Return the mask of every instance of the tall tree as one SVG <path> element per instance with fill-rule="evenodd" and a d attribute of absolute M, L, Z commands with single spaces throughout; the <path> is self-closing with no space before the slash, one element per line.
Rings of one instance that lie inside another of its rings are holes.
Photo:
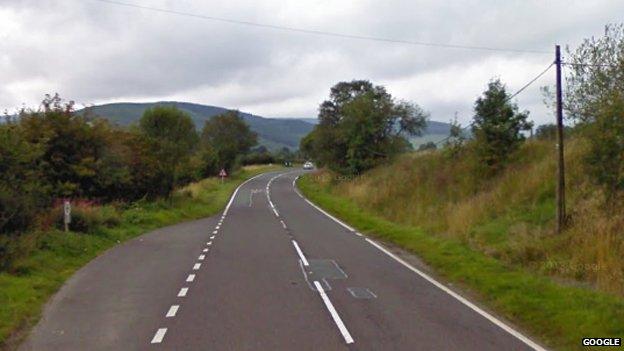
<path fill-rule="evenodd" d="M 522 131 L 530 130 L 532 123 L 527 121 L 528 111 L 519 112 L 518 106 L 509 100 L 509 95 L 500 80 L 496 79 L 489 82 L 487 90 L 476 100 L 474 110 L 475 114 L 473 119 L 472 130 L 474 136 L 476 152 L 480 162 L 485 166 L 488 172 L 496 172 L 505 162 L 512 152 L 516 150 L 524 138 Z"/>
<path fill-rule="evenodd" d="M 151 144 L 158 159 L 163 182 L 161 185 L 163 187 L 162 192 L 169 194 L 177 182 L 180 170 L 188 160 L 198 141 L 198 136 L 191 118 L 188 114 L 172 106 L 158 106 L 145 111 L 139 123 L 140 130 Z"/>
<path fill-rule="evenodd" d="M 234 166 L 238 157 L 246 154 L 253 146 L 257 144 L 257 137 L 256 133 L 252 132 L 247 124 L 239 114 L 238 111 L 229 111 L 223 114 L 215 116 L 206 122 L 203 128 L 201 137 L 203 145 L 212 149 L 216 158 L 216 162 L 218 166 L 227 170 L 231 170 Z"/>
<path fill-rule="evenodd" d="M 606 104 L 610 104 L 614 98 L 618 97 L 618 93 L 624 92 L 624 24 L 606 25 L 602 36 L 585 39 L 574 51 L 568 48 L 568 57 L 566 65 L 565 109 L 569 116 L 577 122 L 591 122 L 595 120 L 596 111 L 601 109 Z"/>
<path fill-rule="evenodd" d="M 338 172 L 346 174 L 357 174 L 376 165 L 410 147 L 407 136 L 419 135 L 426 126 L 427 114 L 419 106 L 405 102 L 396 102 L 383 86 L 376 86 L 365 80 L 355 80 L 350 82 L 340 82 L 331 88 L 329 100 L 323 102 L 319 109 L 319 123 L 311 134 L 302 140 L 302 148 L 306 154 L 312 153 L 319 165 L 325 165 Z"/>
<path fill-rule="evenodd" d="M 608 202 L 611 203 L 615 200 L 622 200 L 622 192 L 624 188 L 624 31 L 624 24 L 607 25 L 602 36 L 585 39 L 574 51 L 568 50 L 568 70 L 566 78 L 566 112 L 577 124 L 586 136 L 591 150 L 585 157 L 585 164 L 591 180 L 604 187 Z"/>

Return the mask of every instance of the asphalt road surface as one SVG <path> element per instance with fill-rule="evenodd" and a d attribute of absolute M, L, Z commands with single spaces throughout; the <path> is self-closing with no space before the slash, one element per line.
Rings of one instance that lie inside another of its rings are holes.
<path fill-rule="evenodd" d="M 405 263 L 381 246 L 325 213 L 304 199 L 295 189 L 294 180 L 302 171 L 292 171 L 285 173 L 267 173 L 252 179 L 240 186 L 222 215 L 159 229 L 108 250 L 75 274 L 46 306 L 42 319 L 22 346 L 23 350 L 374 350 L 541 350 L 540 346 L 415 268 Z"/>

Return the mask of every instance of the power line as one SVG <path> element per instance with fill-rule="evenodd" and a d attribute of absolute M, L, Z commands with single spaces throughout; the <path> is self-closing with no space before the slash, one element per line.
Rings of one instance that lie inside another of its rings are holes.
<path fill-rule="evenodd" d="M 554 62 L 551 62 L 547 67 L 536 76 L 518 90 L 513 94 L 506 98 L 503 102 L 504 103 L 508 102 L 521 93 L 532 84 L 540 78 L 552 68 L 555 64 Z M 440 145 L 441 143 L 450 139 L 450 134 L 449 136 L 435 143 L 436 145 Z M 473 126 L 473 123 L 470 123 L 469 125 L 461 129 L 461 131 L 463 131 Z"/>
<path fill-rule="evenodd" d="M 100 2 L 109 4 L 146 10 L 195 18 L 206 20 L 271 29 L 285 31 L 316 35 L 335 37 L 347 39 L 351 39 L 382 42 L 420 46 L 457 49 L 505 52 L 523 53 L 532 54 L 551 54 L 547 51 L 505 48 L 449 44 L 445 44 L 429 42 L 413 41 L 380 37 L 357 35 L 308 29 L 291 27 L 262 23 L 210 16 L 154 7 L 135 4 L 111 0 L 93 0 Z"/>
<path fill-rule="evenodd" d="M 566 66 L 574 66 L 593 67 L 604 67 L 615 68 L 619 68 L 619 66 L 618 65 L 608 64 L 598 64 L 580 63 L 576 63 L 562 62 L 562 65 Z"/>

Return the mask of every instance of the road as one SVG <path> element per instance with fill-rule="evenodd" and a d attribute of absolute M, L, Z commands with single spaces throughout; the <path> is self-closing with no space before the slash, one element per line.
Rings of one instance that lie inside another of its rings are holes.
<path fill-rule="evenodd" d="M 22 346 L 22 350 L 485 350 L 541 350 L 540 346 L 419 270 L 409 265 L 377 243 L 323 212 L 301 196 L 296 189 L 294 181 L 301 171 L 261 174 L 240 186 L 221 215 L 159 229 L 108 250 L 75 274 L 46 306 L 42 319 Z"/>

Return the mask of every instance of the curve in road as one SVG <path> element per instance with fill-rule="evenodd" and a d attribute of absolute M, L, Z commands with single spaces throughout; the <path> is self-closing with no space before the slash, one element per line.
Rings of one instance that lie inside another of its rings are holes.
<path fill-rule="evenodd" d="M 403 261 L 378 243 L 366 237 L 305 199 L 296 189 L 295 182 L 301 171 L 267 173 L 248 180 L 235 191 L 222 215 L 159 229 L 109 250 L 76 273 L 46 306 L 42 319 L 22 346 L 22 350 L 211 350 L 488 350 L 544 350 L 539 345 L 416 268 Z"/>

